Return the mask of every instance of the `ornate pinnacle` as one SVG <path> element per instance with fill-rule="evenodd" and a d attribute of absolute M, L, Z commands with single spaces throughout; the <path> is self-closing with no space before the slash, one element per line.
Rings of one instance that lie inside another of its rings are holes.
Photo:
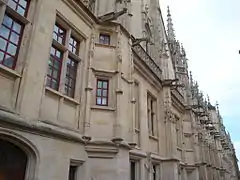
<path fill-rule="evenodd" d="M 193 86 L 193 82 L 192 71 L 190 71 L 190 80 L 191 86 Z"/>
<path fill-rule="evenodd" d="M 181 45 L 181 54 L 184 56 L 186 56 L 186 52 L 184 48 L 182 42 Z"/>
<path fill-rule="evenodd" d="M 167 28 L 168 38 L 170 41 L 174 41 L 175 39 L 175 35 L 173 26 L 172 19 L 169 7 L 168 5 L 167 10 Z"/>
<path fill-rule="evenodd" d="M 209 106 L 211 103 L 210 102 L 210 98 L 208 94 L 207 95 L 207 99 Z"/>
<path fill-rule="evenodd" d="M 216 102 L 216 108 L 219 113 L 219 104 L 220 103 Z"/>

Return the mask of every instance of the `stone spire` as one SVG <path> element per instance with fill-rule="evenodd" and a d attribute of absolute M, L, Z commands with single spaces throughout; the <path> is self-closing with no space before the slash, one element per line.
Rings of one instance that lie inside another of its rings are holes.
<path fill-rule="evenodd" d="M 168 39 L 171 41 L 175 41 L 175 35 L 173 26 L 172 19 L 169 7 L 168 5 L 167 10 L 167 27 Z"/>

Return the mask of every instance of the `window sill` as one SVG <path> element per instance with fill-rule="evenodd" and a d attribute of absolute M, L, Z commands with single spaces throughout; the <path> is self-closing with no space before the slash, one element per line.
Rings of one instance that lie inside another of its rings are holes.
<path fill-rule="evenodd" d="M 64 100 L 68 101 L 77 105 L 80 105 L 80 103 L 76 100 L 65 95 L 63 95 L 63 94 L 48 87 L 45 87 L 45 90 L 53 94 L 62 98 L 64 98 Z"/>
<path fill-rule="evenodd" d="M 15 71 L 1 64 L 0 65 L 0 72 L 3 72 L 7 74 L 12 77 L 17 78 L 21 78 L 21 75 Z"/>
<path fill-rule="evenodd" d="M 158 137 L 151 135 L 149 135 L 149 138 L 153 140 L 158 141 Z"/>
<path fill-rule="evenodd" d="M 117 47 L 113 45 L 104 44 L 96 43 L 94 44 L 99 47 L 111 48 L 115 49 Z"/>
<path fill-rule="evenodd" d="M 67 51 L 67 48 L 63 45 L 59 43 L 59 42 L 54 39 L 52 39 L 52 42 L 53 46 L 54 46 L 60 50 L 63 51 Z"/>
<path fill-rule="evenodd" d="M 106 106 L 101 106 L 95 105 L 90 108 L 92 109 L 102 110 L 111 111 L 115 111 L 116 109 L 112 107 Z"/>

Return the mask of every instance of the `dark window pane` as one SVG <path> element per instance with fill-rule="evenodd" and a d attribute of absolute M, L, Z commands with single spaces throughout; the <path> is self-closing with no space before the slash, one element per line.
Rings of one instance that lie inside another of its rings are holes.
<path fill-rule="evenodd" d="M 107 97 L 107 90 L 103 90 L 103 96 L 106 97 Z"/>
<path fill-rule="evenodd" d="M 2 52 L 0 52 L 0 64 L 1 62 L 2 61 L 4 57 L 4 53 Z"/>
<path fill-rule="evenodd" d="M 74 97 L 75 89 L 76 78 L 77 70 L 77 62 L 69 58 L 67 59 L 67 63 L 66 80 L 65 84 L 67 89 L 68 90 L 65 90 L 66 95 L 72 97 Z"/>
<path fill-rule="evenodd" d="M 13 30 L 18 33 L 22 32 L 21 31 L 21 27 L 18 23 L 14 22 L 13 26 Z"/>
<path fill-rule="evenodd" d="M 107 99 L 106 98 L 102 98 L 102 105 L 107 105 Z"/>
<path fill-rule="evenodd" d="M 3 38 L 8 38 L 9 36 L 9 34 L 10 30 L 4 26 L 3 25 L 0 29 L 0 36 L 5 37 Z"/>
<path fill-rule="evenodd" d="M 57 81 L 52 79 L 52 87 L 54 90 L 58 90 L 58 82 Z"/>
<path fill-rule="evenodd" d="M 107 106 L 108 104 L 108 81 L 106 80 L 99 80 L 98 78 L 97 82 L 97 86 L 96 97 L 97 95 L 96 104 L 98 105 L 102 105 Z"/>
<path fill-rule="evenodd" d="M 50 87 L 51 82 L 51 78 L 47 77 L 47 86 Z"/>
<path fill-rule="evenodd" d="M 54 63 L 54 67 L 58 69 L 60 68 L 60 62 L 59 61 L 55 61 Z"/>
<path fill-rule="evenodd" d="M 70 166 L 69 171 L 69 175 L 68 180 L 76 180 L 77 166 Z"/>
<path fill-rule="evenodd" d="M 104 34 L 100 34 L 99 39 L 99 43 L 102 44 L 110 45 L 110 35 Z"/>
<path fill-rule="evenodd" d="M 0 39 L 0 50 L 1 48 L 4 52 L 6 49 L 7 41 L 1 38 Z"/>
<path fill-rule="evenodd" d="M 71 37 L 69 43 L 69 51 L 70 51 L 75 54 L 78 54 L 79 46 L 80 46 L 80 42 L 76 39 L 73 37 Z"/>
<path fill-rule="evenodd" d="M 6 15 L 5 15 L 3 20 L 3 24 L 8 27 L 11 28 L 13 22 L 11 18 Z"/>
<path fill-rule="evenodd" d="M 19 3 L 21 6 L 25 8 L 27 5 L 27 1 L 25 0 L 20 0 Z"/>
<path fill-rule="evenodd" d="M 52 69 L 49 68 L 48 71 L 48 75 L 51 76 L 52 74 Z"/>
<path fill-rule="evenodd" d="M 102 93 L 101 89 L 99 90 L 98 88 L 97 92 L 97 96 L 101 96 L 101 91 Z"/>
<path fill-rule="evenodd" d="M 12 55 L 15 56 L 17 48 L 16 46 L 10 43 L 8 45 L 7 52 Z"/>
<path fill-rule="evenodd" d="M 131 168 L 130 166 L 130 168 L 131 180 L 135 180 L 136 178 L 136 172 L 135 171 L 136 167 L 136 163 L 132 161 L 130 163 Z"/>
<path fill-rule="evenodd" d="M 98 81 L 98 88 L 102 88 L 102 81 Z"/>
<path fill-rule="evenodd" d="M 24 16 L 25 10 L 26 9 L 21 8 L 23 7 L 18 6 L 17 11 L 20 15 Z"/>
<path fill-rule="evenodd" d="M 8 2 L 8 6 L 15 10 L 17 6 L 17 5 L 13 0 L 9 0 Z"/>
<path fill-rule="evenodd" d="M 101 102 L 101 98 L 99 97 L 97 97 L 97 105 L 101 105 L 102 103 Z"/>
<path fill-rule="evenodd" d="M 56 51 L 56 57 L 61 58 L 61 52 L 60 51 Z"/>
<path fill-rule="evenodd" d="M 53 66 L 53 62 L 50 58 L 48 61 L 48 65 Z"/>
<path fill-rule="evenodd" d="M 56 24 L 55 23 L 53 35 L 53 39 L 60 43 L 60 44 L 64 44 L 65 39 L 66 35 L 66 33 L 65 29 L 64 29 L 58 25 Z"/>
<path fill-rule="evenodd" d="M 107 89 L 107 82 L 103 82 L 103 88 L 106 89 Z"/>
<path fill-rule="evenodd" d="M 3 63 L 4 65 L 10 68 L 12 68 L 13 67 L 14 59 L 13 57 L 6 55 L 4 60 Z"/>
<path fill-rule="evenodd" d="M 20 15 L 25 16 L 26 14 L 28 3 L 31 1 L 27 0 L 8 0 L 8 6 L 10 7 L 20 14 Z"/>
<path fill-rule="evenodd" d="M 53 33 L 53 39 L 57 41 L 57 34 L 55 33 Z"/>
<path fill-rule="evenodd" d="M 58 77 L 58 71 L 57 70 L 53 70 L 53 78 L 57 79 Z"/>
<path fill-rule="evenodd" d="M 10 37 L 10 41 L 14 43 L 14 44 L 18 44 L 19 40 L 19 35 L 15 34 L 17 33 L 12 32 Z"/>

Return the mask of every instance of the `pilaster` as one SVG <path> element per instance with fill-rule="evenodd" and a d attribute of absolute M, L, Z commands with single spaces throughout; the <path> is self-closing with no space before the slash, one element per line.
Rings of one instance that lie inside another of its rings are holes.
<path fill-rule="evenodd" d="M 89 136 L 90 123 L 91 119 L 91 101 L 92 93 L 93 87 L 92 89 L 93 75 L 94 77 L 92 70 L 92 64 L 94 59 L 95 49 L 95 33 L 94 28 L 91 37 L 90 46 L 89 57 L 89 61 L 87 71 L 87 83 L 85 91 L 86 91 L 86 103 L 85 110 L 84 127 L 84 134 L 85 136 Z"/>
<path fill-rule="evenodd" d="M 121 98 L 123 94 L 122 85 L 122 80 L 121 76 L 122 72 L 122 51 L 121 38 L 122 34 L 120 30 L 120 27 L 118 27 L 117 32 L 118 32 L 117 43 L 116 55 L 117 65 L 117 72 L 118 72 L 116 76 L 116 92 L 115 90 L 116 96 L 116 117 L 113 126 L 113 139 L 118 138 L 122 139 L 122 133 L 121 116 Z"/>

